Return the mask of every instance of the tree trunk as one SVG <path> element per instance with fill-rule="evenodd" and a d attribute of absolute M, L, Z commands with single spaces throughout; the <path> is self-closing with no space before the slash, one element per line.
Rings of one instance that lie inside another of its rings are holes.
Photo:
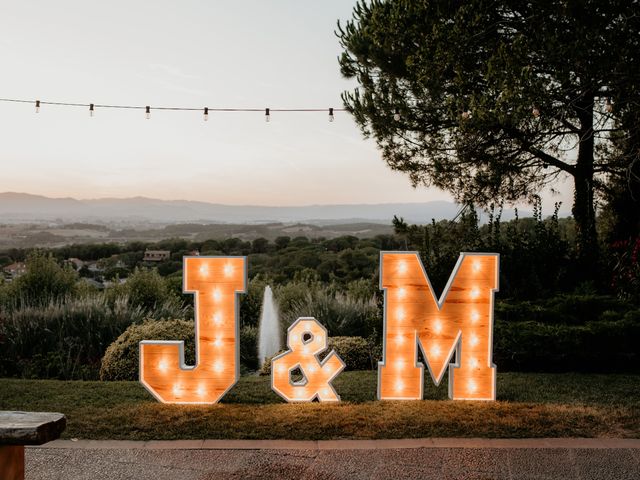
<path fill-rule="evenodd" d="M 599 261 L 598 242 L 597 238 L 593 180 L 594 176 L 594 147 L 592 103 L 582 105 L 579 115 L 581 122 L 579 147 L 574 179 L 575 184 L 574 201 L 572 211 L 576 227 L 576 238 L 577 258 L 581 276 L 587 281 L 597 281 L 599 271 L 598 267 Z"/>

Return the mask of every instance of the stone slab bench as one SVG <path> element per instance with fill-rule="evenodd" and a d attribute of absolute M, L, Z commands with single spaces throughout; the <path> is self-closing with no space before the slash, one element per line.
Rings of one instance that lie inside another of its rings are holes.
<path fill-rule="evenodd" d="M 64 415 L 59 413 L 38 412 L 0 411 L 0 479 L 5 480 L 24 480 L 24 445 L 40 445 L 59 438 L 66 426 L 66 419 Z"/>

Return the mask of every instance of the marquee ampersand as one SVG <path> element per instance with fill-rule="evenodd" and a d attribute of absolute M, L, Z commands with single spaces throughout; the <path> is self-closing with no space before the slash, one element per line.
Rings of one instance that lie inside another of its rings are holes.
<path fill-rule="evenodd" d="M 417 361 L 419 345 L 433 381 L 438 386 L 449 365 L 449 397 L 455 400 L 495 400 L 496 367 L 492 362 L 492 349 L 494 292 L 498 290 L 499 272 L 499 254 L 462 252 L 440 299 L 436 297 L 418 254 L 414 252 L 381 252 L 380 286 L 385 293 L 383 361 L 379 363 L 378 380 L 378 398 L 400 400 L 421 399 L 423 395 L 423 365 Z M 455 363 L 448 363 L 456 353 Z"/>
<path fill-rule="evenodd" d="M 309 402 L 316 398 L 322 402 L 336 402 L 340 400 L 332 385 L 332 380 L 344 369 L 345 365 L 335 351 L 331 351 L 324 360 L 320 361 L 318 355 L 327 349 L 327 330 L 313 317 L 303 317 L 296 320 L 288 329 L 287 342 L 289 350 L 273 358 L 271 367 L 272 371 L 272 389 L 288 402 Z M 300 368 L 304 379 L 296 381 L 292 381 L 292 371 Z"/>
<path fill-rule="evenodd" d="M 198 404 L 210 404 L 218 402 L 239 379 L 239 350 L 238 293 L 245 293 L 247 273 L 245 257 L 216 257 L 194 256 L 184 258 L 184 292 L 195 294 L 194 310 L 195 314 L 196 359 L 195 366 L 184 365 L 184 341 L 161 341 L 147 340 L 140 342 L 140 380 L 147 390 L 163 403 Z"/>

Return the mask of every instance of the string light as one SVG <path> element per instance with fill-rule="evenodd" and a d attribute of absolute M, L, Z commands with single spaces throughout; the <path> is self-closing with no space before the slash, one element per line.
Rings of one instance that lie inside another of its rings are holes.
<path fill-rule="evenodd" d="M 399 109 L 396 108 L 394 112 L 393 118 L 395 121 L 399 121 L 401 118 L 400 112 Z"/>
<path fill-rule="evenodd" d="M 535 105 L 532 109 L 532 113 L 533 117 L 538 118 L 540 115 L 540 111 L 538 107 L 536 106 Z"/>
<path fill-rule="evenodd" d="M 613 105 L 610 98 L 607 98 L 605 102 L 605 111 L 608 113 L 612 113 L 613 111 Z"/>
<path fill-rule="evenodd" d="M 179 107 L 140 105 L 112 104 L 96 104 L 92 103 L 30 100 L 11 98 L 0 98 L 0 102 L 13 103 L 22 103 L 35 105 L 36 114 L 40 112 L 40 107 L 44 105 L 79 107 L 88 108 L 91 116 L 93 116 L 96 108 L 109 109 L 145 110 L 145 119 L 150 119 L 151 115 L 151 109 L 169 111 L 198 111 L 203 113 L 204 121 L 208 121 L 209 112 L 264 112 L 266 122 L 270 121 L 270 116 L 272 112 L 288 112 L 292 113 L 309 112 L 327 112 L 327 108 L 249 108 L 213 107 Z M 346 111 L 344 108 L 332 108 L 328 108 L 329 116 L 329 122 L 335 121 L 335 112 Z M 398 118 L 399 120 L 399 113 L 397 113 Z"/>

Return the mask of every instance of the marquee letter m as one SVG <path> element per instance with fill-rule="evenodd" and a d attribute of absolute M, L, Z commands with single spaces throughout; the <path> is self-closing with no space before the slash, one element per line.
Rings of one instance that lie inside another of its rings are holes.
<path fill-rule="evenodd" d="M 438 301 L 418 254 L 414 252 L 381 252 L 380 288 L 384 290 L 384 326 L 383 361 L 379 363 L 378 382 L 378 399 L 400 400 L 419 399 L 423 397 L 424 367 L 418 360 L 418 345 L 434 382 L 438 386 L 449 364 L 449 397 L 455 400 L 496 400 L 496 368 L 492 361 L 492 350 L 494 295 L 499 285 L 499 255 L 488 253 L 461 253 L 442 295 Z"/>

